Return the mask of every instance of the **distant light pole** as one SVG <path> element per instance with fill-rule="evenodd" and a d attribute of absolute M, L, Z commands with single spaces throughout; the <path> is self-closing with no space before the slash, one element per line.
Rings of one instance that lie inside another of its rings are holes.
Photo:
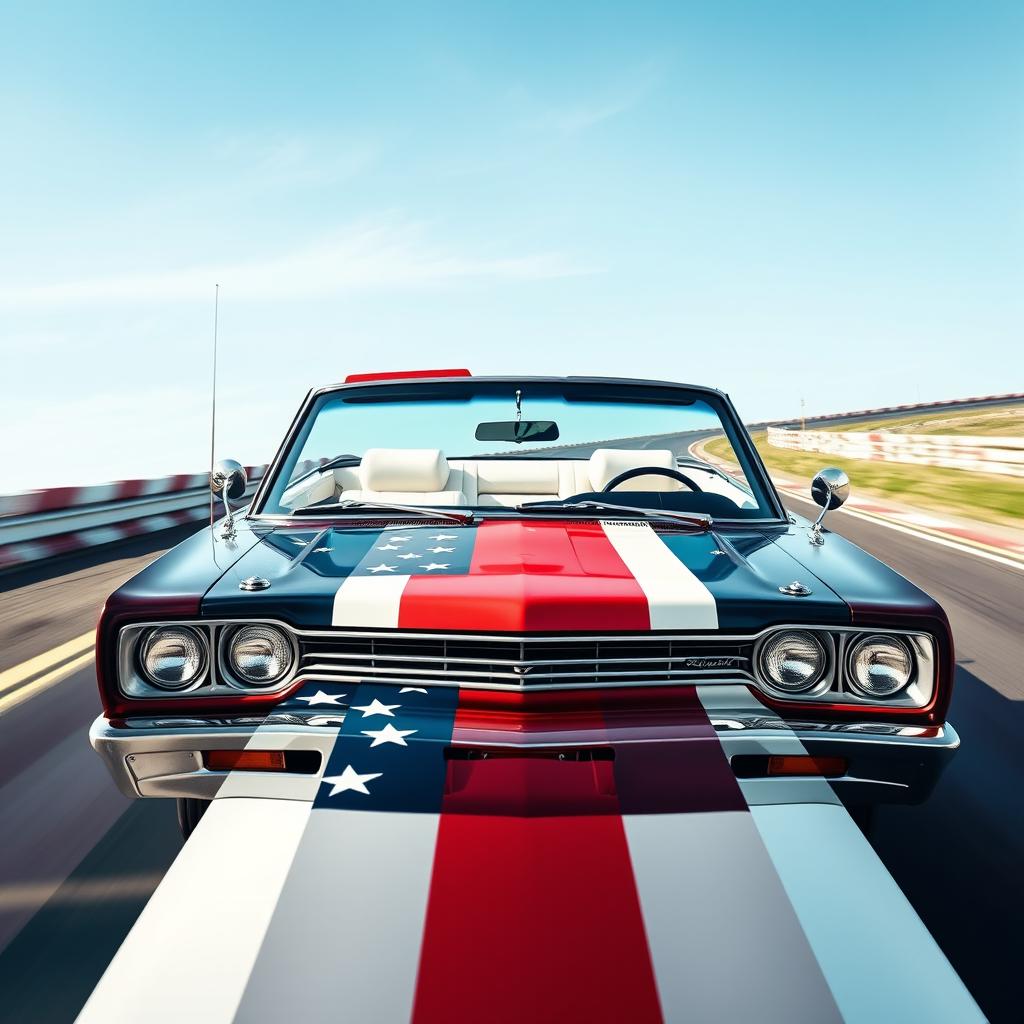
<path fill-rule="evenodd" d="M 800 417 L 801 425 L 801 431 L 805 431 L 805 399 L 801 396 L 800 403 L 801 413 Z"/>

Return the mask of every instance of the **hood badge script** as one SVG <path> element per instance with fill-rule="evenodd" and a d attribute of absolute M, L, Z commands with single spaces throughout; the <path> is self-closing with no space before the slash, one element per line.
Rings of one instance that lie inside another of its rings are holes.
<path fill-rule="evenodd" d="M 257 576 L 251 576 L 239 582 L 238 586 L 240 590 L 250 592 L 262 591 L 270 588 L 271 584 L 269 580 L 265 578 Z"/>
<path fill-rule="evenodd" d="M 681 659 L 681 663 L 684 668 L 694 670 L 707 670 L 740 669 L 746 665 L 746 659 L 734 656 L 689 656 Z"/>
<path fill-rule="evenodd" d="M 812 592 L 811 588 L 799 581 L 794 581 L 786 585 L 778 588 L 781 593 L 791 596 L 802 597 L 809 596 Z"/>

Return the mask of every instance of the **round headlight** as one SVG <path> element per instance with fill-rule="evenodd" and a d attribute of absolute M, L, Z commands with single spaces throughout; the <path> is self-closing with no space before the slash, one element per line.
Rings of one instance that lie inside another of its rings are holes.
<path fill-rule="evenodd" d="M 850 681 L 854 688 L 863 695 L 872 698 L 883 698 L 893 696 L 909 684 L 913 671 L 913 659 L 909 648 L 903 640 L 892 636 L 874 635 L 859 640 L 851 649 L 849 657 L 849 667 Z"/>
<path fill-rule="evenodd" d="M 802 631 L 788 631 L 773 635 L 763 645 L 760 655 L 760 662 L 763 675 L 772 686 L 787 693 L 801 693 L 812 689 L 824 676 L 827 665 L 827 658 L 823 644 L 813 633 Z"/>
<path fill-rule="evenodd" d="M 283 678 L 291 668 L 293 659 L 293 650 L 285 634 L 279 629 L 273 626 L 259 624 L 242 627 L 230 637 L 229 660 L 232 672 L 242 681 L 255 686 L 269 686 Z"/>
<path fill-rule="evenodd" d="M 141 650 L 141 662 L 145 675 L 152 684 L 162 689 L 179 690 L 190 686 L 205 669 L 207 650 L 206 641 L 197 630 L 186 626 L 156 627 L 148 633 Z"/>

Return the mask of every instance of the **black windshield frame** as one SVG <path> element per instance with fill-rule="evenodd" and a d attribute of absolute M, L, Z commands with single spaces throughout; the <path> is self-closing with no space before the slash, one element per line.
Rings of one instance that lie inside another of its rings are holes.
<path fill-rule="evenodd" d="M 249 508 L 249 516 L 279 520 L 290 519 L 289 512 L 267 512 L 265 508 L 283 476 L 287 481 L 322 406 L 342 394 L 346 403 L 411 402 L 442 398 L 453 402 L 463 395 L 466 401 L 479 394 L 506 393 L 510 386 L 521 385 L 561 394 L 569 401 L 620 401 L 626 405 L 641 402 L 687 405 L 702 401 L 716 412 L 758 507 L 768 513 L 760 518 L 738 518 L 734 521 L 749 526 L 761 523 L 782 524 L 788 521 L 782 502 L 748 433 L 727 394 L 712 388 L 661 381 L 598 377 L 495 377 L 447 377 L 388 380 L 340 384 L 310 391 L 296 415 Z M 501 514 L 523 515 L 512 510 L 487 507 L 476 511 L 484 515 Z M 732 521 L 716 519 L 716 523 Z"/>

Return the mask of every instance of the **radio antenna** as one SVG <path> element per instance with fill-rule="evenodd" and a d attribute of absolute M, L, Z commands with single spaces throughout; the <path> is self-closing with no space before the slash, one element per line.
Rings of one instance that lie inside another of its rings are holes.
<path fill-rule="evenodd" d="M 210 475 L 212 479 L 215 461 L 216 421 L 217 358 L 218 323 L 219 301 L 219 282 L 215 286 L 215 297 L 213 343 L 212 392 L 210 459 Z M 214 494 L 211 488 L 210 495 L 210 524 L 212 529 L 214 524 L 215 514 Z"/>

